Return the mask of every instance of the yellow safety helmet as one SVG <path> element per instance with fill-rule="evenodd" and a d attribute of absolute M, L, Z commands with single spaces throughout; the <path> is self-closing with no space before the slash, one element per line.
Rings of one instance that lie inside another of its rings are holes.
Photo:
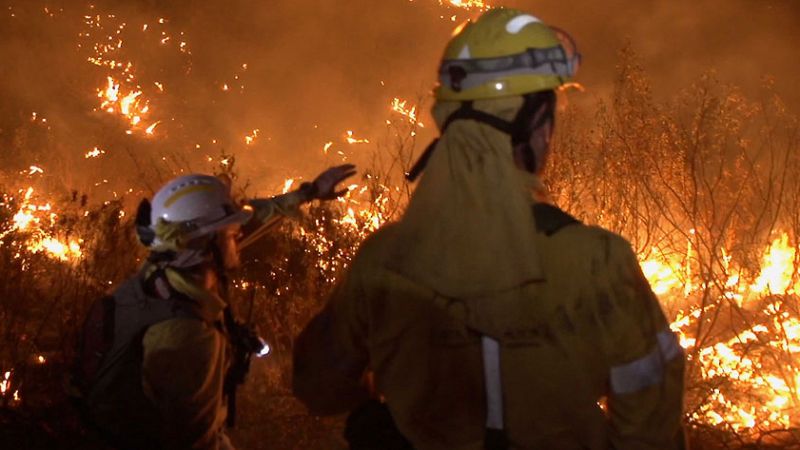
<path fill-rule="evenodd" d="M 474 22 L 468 21 L 457 28 L 445 50 L 439 73 L 439 83 L 435 93 L 437 99 L 459 101 L 495 98 L 555 89 L 570 80 L 576 73 L 581 58 L 571 37 L 560 29 L 545 25 L 539 18 L 515 9 L 497 8 L 484 13 Z"/>

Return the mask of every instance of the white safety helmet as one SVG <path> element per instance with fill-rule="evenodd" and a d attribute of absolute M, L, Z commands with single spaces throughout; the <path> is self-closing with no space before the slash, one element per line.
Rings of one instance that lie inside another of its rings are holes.
<path fill-rule="evenodd" d="M 231 224 L 245 224 L 253 215 L 252 209 L 248 207 L 240 208 L 234 203 L 230 193 L 230 188 L 221 180 L 214 176 L 199 174 L 192 174 L 173 179 L 162 187 L 154 196 L 151 208 L 150 227 L 154 232 L 159 221 L 164 221 L 172 223 L 180 223 L 186 227 L 186 233 L 184 237 L 187 241 L 211 234 Z M 159 236 L 155 236 L 154 245 L 160 244 Z"/>

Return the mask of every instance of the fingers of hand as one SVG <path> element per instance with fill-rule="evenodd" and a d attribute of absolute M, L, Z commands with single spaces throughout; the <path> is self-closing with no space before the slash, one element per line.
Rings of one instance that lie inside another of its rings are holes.
<path fill-rule="evenodd" d="M 337 180 L 337 182 L 342 180 L 348 178 L 356 173 L 356 166 L 352 164 L 343 164 L 345 165 L 336 166 L 331 168 L 326 171 L 324 175 L 329 175 L 333 178 Z"/>
<path fill-rule="evenodd" d="M 346 188 L 342 190 L 336 191 L 336 185 L 356 174 L 355 165 L 351 164 L 346 164 L 329 168 L 317 177 L 314 182 L 319 191 L 318 198 L 325 200 L 335 199 L 344 195 L 349 191 Z"/>
<path fill-rule="evenodd" d="M 355 175 L 356 173 L 355 169 L 344 171 L 338 173 L 337 175 L 337 179 L 336 183 L 340 182 Z"/>

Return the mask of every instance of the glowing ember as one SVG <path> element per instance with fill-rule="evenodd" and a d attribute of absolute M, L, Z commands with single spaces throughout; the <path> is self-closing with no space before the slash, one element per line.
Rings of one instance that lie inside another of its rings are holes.
<path fill-rule="evenodd" d="M 153 134 L 155 129 L 161 122 L 159 121 L 154 123 L 145 129 L 146 134 L 151 135 Z"/>
<path fill-rule="evenodd" d="M 6 397 L 11 393 L 11 400 L 13 403 L 17 403 L 21 402 L 21 399 L 18 388 L 11 392 L 12 386 L 12 371 L 6 371 L 3 376 L 0 380 L 0 397 Z"/>
<path fill-rule="evenodd" d="M 470 11 L 485 11 L 491 8 L 491 6 L 483 0 L 438 0 L 438 4 L 442 6 L 458 8 L 463 9 Z M 408 1 L 412 2 L 415 0 L 410 0 Z"/>
<path fill-rule="evenodd" d="M 324 145 L 323 150 L 323 152 L 326 156 L 328 153 L 333 144 L 333 142 L 328 142 Z"/>
<path fill-rule="evenodd" d="M 289 192 L 293 185 L 295 181 L 294 179 L 287 179 L 284 183 L 283 190 L 282 188 L 282 193 L 285 194 Z"/>
<path fill-rule="evenodd" d="M 491 8 L 484 0 L 439 0 L 440 5 L 444 5 L 451 6 L 468 10 L 472 10 L 485 11 Z"/>
<path fill-rule="evenodd" d="M 348 129 L 346 136 L 346 141 L 350 144 L 361 144 L 368 143 L 371 142 L 367 139 L 361 139 L 353 137 L 353 131 L 349 130 Z"/>
<path fill-rule="evenodd" d="M 258 129 L 254 129 L 250 135 L 245 136 L 245 143 L 248 145 L 252 144 L 258 136 L 260 132 L 260 130 Z"/>
<path fill-rule="evenodd" d="M 84 156 L 86 159 L 99 157 L 101 155 L 106 153 L 105 151 L 98 148 L 99 147 L 94 147 L 92 151 L 87 152 Z"/>
<path fill-rule="evenodd" d="M 0 381 L 0 395 L 6 395 L 10 388 L 11 375 L 11 371 L 6 371 L 3 377 Z"/>

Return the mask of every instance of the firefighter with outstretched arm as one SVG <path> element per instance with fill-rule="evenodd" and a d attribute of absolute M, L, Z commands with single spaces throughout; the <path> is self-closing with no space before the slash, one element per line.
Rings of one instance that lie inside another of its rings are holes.
<path fill-rule="evenodd" d="M 120 449 L 229 450 L 233 448 L 224 431 L 228 411 L 226 399 L 235 399 L 235 388 L 243 379 L 250 353 L 261 349 L 257 335 L 237 321 L 231 312 L 226 294 L 227 273 L 240 265 L 238 242 L 243 224 L 257 229 L 259 224 L 269 224 L 275 217 L 296 215 L 300 205 L 315 199 L 330 200 L 346 192 L 337 190 L 338 184 L 355 173 L 352 164 L 330 168 L 296 191 L 270 198 L 252 200 L 242 208 L 232 200 L 229 184 L 219 177 L 200 174 L 185 175 L 168 182 L 155 195 L 152 202 L 142 202 L 137 217 L 137 230 L 141 241 L 149 247 L 149 256 L 140 271 L 92 308 L 86 323 L 73 382 L 80 406 L 90 424 L 113 446 Z"/>

